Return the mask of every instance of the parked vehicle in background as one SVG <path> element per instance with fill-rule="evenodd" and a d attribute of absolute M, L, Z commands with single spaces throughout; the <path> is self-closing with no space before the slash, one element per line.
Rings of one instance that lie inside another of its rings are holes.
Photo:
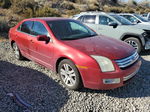
<path fill-rule="evenodd" d="M 150 13 L 147 13 L 140 15 L 145 19 L 149 21 L 150 21 Z"/>
<path fill-rule="evenodd" d="M 135 20 L 135 24 L 134 24 L 136 28 L 143 29 L 146 33 L 144 34 L 148 36 L 145 36 L 146 40 L 149 41 L 150 41 L 150 21 L 149 23 L 146 19 L 147 22 L 143 22 L 141 21 L 144 20 L 145 21 L 143 18 L 140 20 L 141 17 L 139 15 L 135 16 L 137 14 L 118 14 L 125 18 L 129 20 L 130 22 L 134 23 Z M 140 21 L 142 22 L 136 22 L 139 21 Z M 137 18 L 138 16 L 139 18 Z M 139 20 L 137 20 L 137 19 L 138 19 Z M 149 44 L 149 43 L 148 42 L 148 44 Z"/>
<path fill-rule="evenodd" d="M 140 62 L 139 56 L 135 49 L 129 45 L 125 43 L 115 39 L 109 38 L 103 36 L 99 36 L 93 31 L 86 26 L 79 22 L 71 19 L 57 18 L 34 18 L 28 19 L 22 21 L 14 27 L 10 29 L 9 33 L 10 41 L 11 45 L 17 59 L 22 59 L 25 57 L 34 61 L 58 73 L 62 82 L 67 88 L 75 90 L 79 89 L 82 85 L 85 87 L 95 89 L 111 89 L 120 87 L 124 85 L 132 78 L 133 78 L 138 71 L 141 65 L 141 60 Z"/>
<path fill-rule="evenodd" d="M 73 18 L 74 19 L 78 20 L 82 22 L 94 30 L 99 34 L 101 34 L 110 37 L 120 40 L 124 41 L 131 45 L 139 52 L 143 49 L 150 49 L 150 42 L 147 38 L 147 33 L 145 32 L 141 29 L 136 28 L 131 22 L 124 18 L 118 15 L 114 14 L 110 14 L 102 12 L 83 12 L 77 15 L 74 15 Z"/>
<path fill-rule="evenodd" d="M 146 25 L 150 25 L 150 22 L 149 21 L 145 19 L 141 16 L 138 14 L 124 13 L 123 13 L 119 14 L 119 15 L 124 17 L 134 24 L 139 24 Z"/>

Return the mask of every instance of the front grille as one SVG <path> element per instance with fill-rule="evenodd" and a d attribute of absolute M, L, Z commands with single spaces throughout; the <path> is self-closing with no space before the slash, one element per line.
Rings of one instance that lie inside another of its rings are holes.
<path fill-rule="evenodd" d="M 145 41 L 149 41 L 150 37 L 150 30 L 143 30 L 145 31 L 142 35 L 145 39 Z"/>
<path fill-rule="evenodd" d="M 116 64 L 117 63 L 120 68 L 122 68 L 122 69 L 127 67 L 131 65 L 137 61 L 139 57 L 138 53 L 136 52 L 130 56 L 119 60 L 115 60 Z"/>

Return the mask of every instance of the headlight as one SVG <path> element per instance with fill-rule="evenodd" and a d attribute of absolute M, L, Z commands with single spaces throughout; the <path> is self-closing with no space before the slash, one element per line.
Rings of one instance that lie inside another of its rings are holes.
<path fill-rule="evenodd" d="M 105 57 L 101 56 L 91 55 L 91 57 L 92 57 L 96 60 L 100 67 L 103 73 L 104 72 L 111 72 L 115 70 L 115 69 L 111 60 Z"/>

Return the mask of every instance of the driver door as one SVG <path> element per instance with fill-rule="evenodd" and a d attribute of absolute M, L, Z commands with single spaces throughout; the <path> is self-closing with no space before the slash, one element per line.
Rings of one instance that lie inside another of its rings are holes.
<path fill-rule="evenodd" d="M 51 42 L 46 43 L 45 41 L 38 41 L 37 36 L 40 35 L 44 35 L 49 36 L 50 39 L 49 33 L 45 26 L 40 22 L 36 21 L 35 20 L 33 25 L 32 32 L 32 36 L 30 40 L 30 45 L 31 55 L 32 55 L 34 60 L 39 63 L 51 69 L 52 67 L 52 60 L 51 62 L 53 55 L 53 43 Z"/>
<path fill-rule="evenodd" d="M 95 25 L 97 25 L 96 32 L 99 34 L 106 35 L 104 36 L 112 37 L 118 39 L 117 37 L 118 37 L 119 32 L 119 28 L 120 26 L 115 27 L 117 28 L 113 28 L 113 26 L 111 26 L 107 25 L 111 22 L 115 22 L 115 21 L 108 17 L 103 15 L 100 15 L 99 18 L 99 22 L 97 23 L 100 23 Z"/>

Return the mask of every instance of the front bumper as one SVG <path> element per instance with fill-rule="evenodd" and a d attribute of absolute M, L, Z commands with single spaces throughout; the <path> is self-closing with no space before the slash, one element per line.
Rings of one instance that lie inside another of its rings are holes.
<path fill-rule="evenodd" d="M 141 65 L 141 61 L 139 59 L 138 61 L 128 68 L 124 70 L 119 69 L 114 72 L 102 73 L 101 73 L 99 69 L 90 68 L 86 69 L 82 69 L 82 71 L 79 67 L 80 70 L 79 70 L 81 74 L 83 82 L 84 87 L 94 89 L 106 90 L 111 89 L 117 88 L 122 86 L 126 84 L 126 82 L 128 82 L 131 78 L 135 76 L 139 69 Z"/>

